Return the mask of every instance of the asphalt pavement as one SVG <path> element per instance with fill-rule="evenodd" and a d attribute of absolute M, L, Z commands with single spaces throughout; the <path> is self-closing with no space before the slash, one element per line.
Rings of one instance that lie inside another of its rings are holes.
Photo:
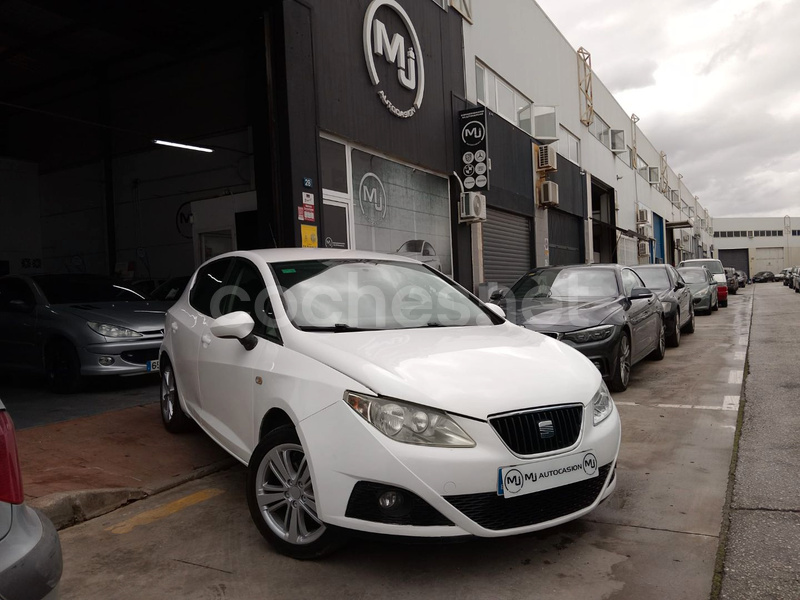
<path fill-rule="evenodd" d="M 777 282 L 755 285 L 753 318 L 748 356 L 748 369 L 744 389 L 744 408 L 725 548 L 724 567 L 720 597 L 726 600 L 800 600 L 800 385 L 798 379 L 800 344 L 800 295 Z"/>

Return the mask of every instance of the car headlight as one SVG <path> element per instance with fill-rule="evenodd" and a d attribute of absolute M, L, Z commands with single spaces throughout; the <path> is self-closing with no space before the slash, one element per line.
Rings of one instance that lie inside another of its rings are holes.
<path fill-rule="evenodd" d="M 572 341 L 576 343 L 581 343 L 601 341 L 607 339 L 613 335 L 615 329 L 615 325 L 602 325 L 563 334 L 562 339 Z"/>
<path fill-rule="evenodd" d="M 593 424 L 597 425 L 606 419 L 613 411 L 613 401 L 605 383 L 601 381 L 601 384 L 591 403 L 593 414 Z"/>
<path fill-rule="evenodd" d="M 94 322 L 87 322 L 87 325 L 95 332 L 105 337 L 114 338 L 123 338 L 142 337 L 142 334 L 133 330 L 123 327 L 111 324 L 107 324 Z"/>
<path fill-rule="evenodd" d="M 344 399 L 353 410 L 387 437 L 403 443 L 445 447 L 474 447 L 475 443 L 463 429 L 445 413 L 431 408 L 401 401 L 358 394 L 351 392 L 345 392 Z"/>
<path fill-rule="evenodd" d="M 703 297 L 709 295 L 710 291 L 710 288 L 706 287 L 701 291 L 693 295 L 699 297 Z"/>

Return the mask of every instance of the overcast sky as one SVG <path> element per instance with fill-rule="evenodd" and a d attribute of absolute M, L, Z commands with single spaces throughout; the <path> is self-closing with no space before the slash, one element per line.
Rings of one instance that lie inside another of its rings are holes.
<path fill-rule="evenodd" d="M 593 70 L 627 111 L 640 117 L 639 127 L 657 149 L 666 152 L 670 168 L 684 175 L 684 182 L 713 216 L 800 216 L 800 0 L 585 0 L 536 0 L 575 49 L 583 45 L 591 54 Z"/>

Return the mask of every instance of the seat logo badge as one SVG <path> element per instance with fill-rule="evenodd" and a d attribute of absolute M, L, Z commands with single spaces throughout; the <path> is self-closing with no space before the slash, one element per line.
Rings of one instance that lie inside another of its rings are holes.
<path fill-rule="evenodd" d="M 373 0 L 368 7 L 365 16 L 363 28 L 363 42 L 365 59 L 372 84 L 378 88 L 377 94 L 389 112 L 400 118 L 411 118 L 421 106 L 424 93 L 424 70 L 422 50 L 417 34 L 409 16 L 396 0 Z M 394 105 L 381 85 L 375 62 L 375 56 L 383 57 L 387 62 L 396 66 L 398 81 L 402 87 L 416 93 L 413 105 L 405 110 Z M 390 40 L 386 25 L 376 17 L 377 11 L 384 6 L 396 12 L 408 33 L 410 39 L 407 47 L 405 37 L 399 33 L 394 33 Z"/>
<path fill-rule="evenodd" d="M 539 432 L 541 439 L 548 439 L 554 437 L 555 434 L 553 422 L 550 420 L 543 420 L 538 423 Z"/>

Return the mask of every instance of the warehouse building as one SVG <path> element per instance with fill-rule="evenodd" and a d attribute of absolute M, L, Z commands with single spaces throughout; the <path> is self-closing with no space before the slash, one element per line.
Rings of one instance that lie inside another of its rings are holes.
<path fill-rule="evenodd" d="M 780 217 L 737 218 L 715 218 L 713 224 L 714 245 L 718 250 L 718 256 L 725 266 L 745 271 L 750 277 L 761 271 L 779 272 L 783 268 L 800 264 L 800 218 L 786 216 Z"/>

